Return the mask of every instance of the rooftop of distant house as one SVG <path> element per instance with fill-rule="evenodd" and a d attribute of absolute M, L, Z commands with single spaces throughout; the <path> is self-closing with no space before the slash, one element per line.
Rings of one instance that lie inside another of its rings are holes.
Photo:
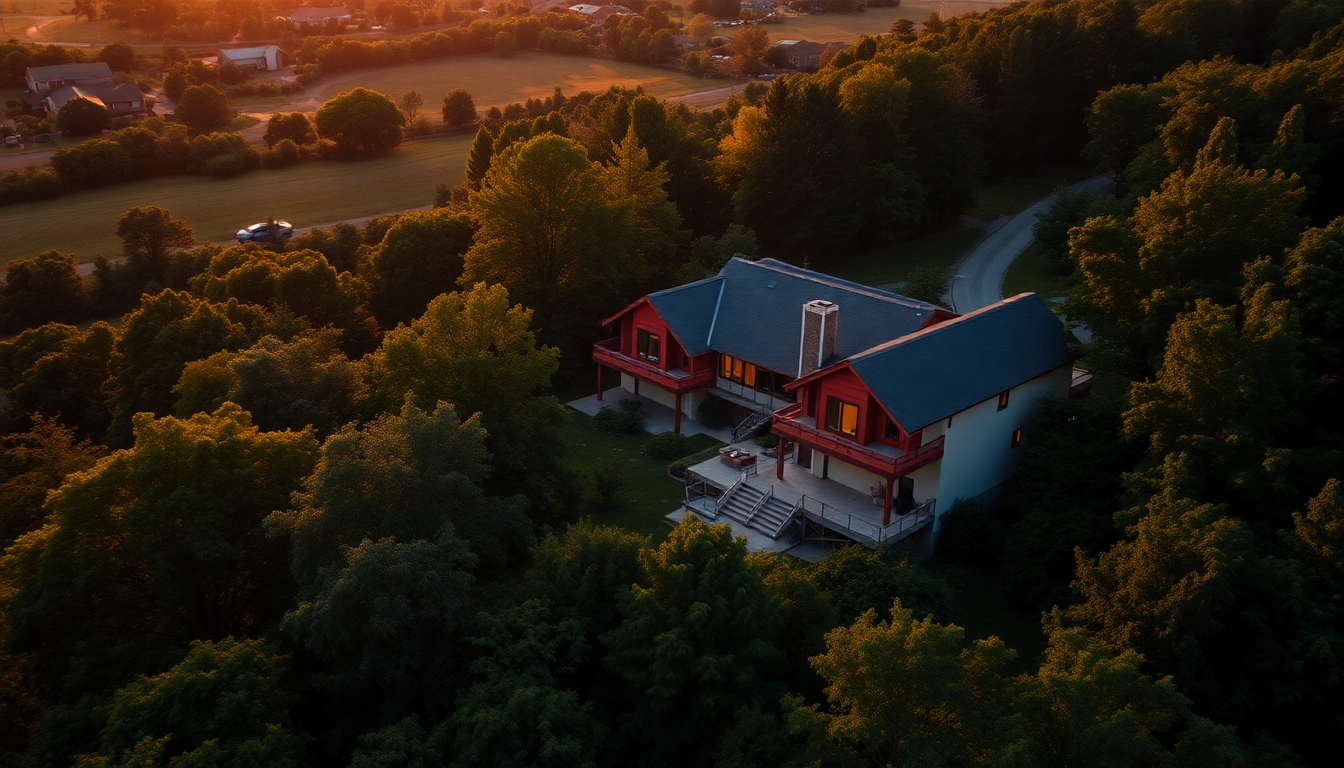
<path fill-rule="evenodd" d="M 112 77 L 112 71 L 106 62 L 100 62 L 77 63 L 43 66 L 28 68 L 28 72 L 35 81 L 51 81 L 93 77 Z"/>

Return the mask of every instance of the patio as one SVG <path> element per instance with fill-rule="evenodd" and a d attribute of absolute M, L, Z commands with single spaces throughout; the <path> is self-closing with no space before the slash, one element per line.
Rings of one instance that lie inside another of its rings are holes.
<path fill-rule="evenodd" d="M 642 396 L 634 394 L 618 386 L 604 391 L 602 400 L 598 400 L 595 394 L 569 402 L 568 406 L 589 416 L 593 416 L 604 406 L 616 409 L 622 400 L 635 400 L 641 402 L 646 431 L 653 434 L 673 431 L 673 409 Z M 697 421 L 684 415 L 681 421 L 681 433 L 685 435 L 704 434 L 726 443 L 732 440 L 732 428 L 711 429 L 704 426 Z"/>

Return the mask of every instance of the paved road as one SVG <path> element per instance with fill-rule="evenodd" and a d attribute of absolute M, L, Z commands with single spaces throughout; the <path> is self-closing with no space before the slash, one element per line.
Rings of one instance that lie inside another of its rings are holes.
<path fill-rule="evenodd" d="M 991 304 L 1001 299 L 1001 286 L 1004 275 L 1013 261 L 1034 239 L 1032 228 L 1039 214 L 1048 209 L 1054 198 L 1052 194 L 1013 217 L 1008 222 L 988 236 L 969 254 L 959 264 L 954 274 L 951 294 L 953 309 L 963 314 Z M 1099 192 L 1108 188 L 1114 183 L 1111 174 L 1104 174 L 1073 185 L 1072 189 Z"/>

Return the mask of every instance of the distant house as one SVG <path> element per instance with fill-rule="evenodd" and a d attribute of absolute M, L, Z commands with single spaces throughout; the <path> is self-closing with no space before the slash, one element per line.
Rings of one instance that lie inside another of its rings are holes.
<path fill-rule="evenodd" d="M 232 49 L 220 49 L 218 55 L 219 64 L 222 65 L 226 62 L 231 62 L 240 69 L 260 71 L 273 71 L 283 68 L 286 64 L 286 53 L 274 45 Z"/>
<path fill-rule="evenodd" d="M 589 17 L 591 23 L 602 23 L 610 16 L 617 15 L 638 15 L 635 11 L 627 7 L 619 5 L 607 5 L 577 4 L 568 7 L 569 9 Z"/>
<path fill-rule="evenodd" d="M 802 71 L 810 71 L 819 68 L 822 57 L 833 47 L 843 47 L 839 44 L 833 43 L 821 43 L 803 40 L 783 40 L 775 43 L 775 46 L 783 49 L 790 67 Z"/>
<path fill-rule="evenodd" d="M 145 115 L 147 111 L 143 94 L 136 84 L 118 84 L 116 85 L 92 85 L 88 86 L 74 85 L 61 88 L 47 95 L 43 100 L 43 105 L 47 112 L 53 114 L 57 112 L 68 102 L 77 98 L 83 98 L 106 108 L 113 117 L 140 117 Z"/>
<path fill-rule="evenodd" d="M 41 98 L 66 86 L 113 86 L 113 73 L 106 62 L 67 64 L 26 68 L 25 84 L 34 97 Z"/>
<path fill-rule="evenodd" d="M 304 6 L 290 11 L 283 11 L 277 18 L 286 22 L 295 30 L 316 29 L 324 27 L 334 23 L 343 25 L 351 23 L 354 17 L 349 8 L 343 4 L 337 6 L 315 7 Z"/>
<path fill-rule="evenodd" d="M 714 277 L 648 295 L 604 321 L 617 335 L 595 345 L 593 357 L 600 368 L 621 371 L 621 389 L 604 394 L 639 396 L 650 409 L 670 410 L 674 430 L 710 409 L 700 407 L 712 398 L 739 423 L 722 455 L 689 467 L 685 511 L 712 519 L 726 518 L 775 540 L 796 535 L 877 545 L 935 529 L 956 500 L 978 498 L 1009 480 L 1019 446 L 1041 399 L 1079 394 L 1090 386 L 1090 374 L 1074 368 L 1065 326 L 1036 294 L 1024 293 L 962 315 L 937 306 L 768 259 L 749 261 L 735 257 Z M 780 441 L 774 454 L 758 458 L 751 434 L 768 428 Z"/>

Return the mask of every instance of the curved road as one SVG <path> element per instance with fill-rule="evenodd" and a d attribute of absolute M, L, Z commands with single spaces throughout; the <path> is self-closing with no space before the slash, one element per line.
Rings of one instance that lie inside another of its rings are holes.
<path fill-rule="evenodd" d="M 1039 214 L 1048 209 L 1054 199 L 1053 193 L 1019 213 L 987 237 L 959 263 L 952 281 L 951 297 L 952 309 L 963 314 L 983 307 L 1001 300 L 1001 287 L 1004 275 L 1013 261 L 1035 239 L 1032 230 Z M 1073 185 L 1070 189 L 1100 192 L 1114 184 L 1111 174 L 1103 174 Z"/>

